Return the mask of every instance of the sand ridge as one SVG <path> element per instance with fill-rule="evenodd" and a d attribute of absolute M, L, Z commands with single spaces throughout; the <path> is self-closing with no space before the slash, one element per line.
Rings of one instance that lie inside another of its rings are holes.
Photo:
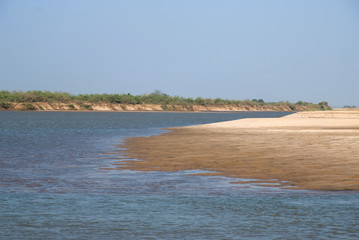
<path fill-rule="evenodd" d="M 169 132 L 158 136 L 133 138 L 127 139 L 121 148 L 125 148 L 123 154 L 130 159 L 137 159 L 141 161 L 123 161 L 117 164 L 117 169 L 127 169 L 143 171 L 162 171 L 201 170 L 213 171 L 208 174 L 238 178 L 260 179 L 264 182 L 275 180 L 284 187 L 294 187 L 298 189 L 321 190 L 359 190 L 359 116 L 359 111 L 353 111 L 343 116 L 343 111 L 331 111 L 327 113 L 319 112 L 297 113 L 281 118 L 243 119 L 225 122 L 186 127 L 174 128 Z"/>

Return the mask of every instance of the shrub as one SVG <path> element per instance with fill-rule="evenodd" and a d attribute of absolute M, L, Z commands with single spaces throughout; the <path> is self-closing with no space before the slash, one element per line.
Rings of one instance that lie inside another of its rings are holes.
<path fill-rule="evenodd" d="M 25 110 L 29 111 L 33 111 L 38 109 L 33 105 L 29 103 L 30 104 L 26 104 L 25 106 Z"/>
<path fill-rule="evenodd" d="M 252 102 L 263 104 L 265 102 L 263 101 L 265 100 L 261 99 L 256 100 L 258 99 L 253 99 Z"/>
<path fill-rule="evenodd" d="M 205 100 L 203 98 L 199 97 L 197 97 L 194 101 L 195 104 L 199 105 L 203 105 L 204 107 L 205 103 Z"/>
<path fill-rule="evenodd" d="M 170 107 L 166 105 L 163 105 L 161 106 L 162 110 L 166 111 L 170 111 L 172 109 Z"/>
<path fill-rule="evenodd" d="M 328 104 L 328 102 L 324 101 L 320 102 L 318 104 L 320 108 L 320 110 L 330 110 L 331 108 Z"/>
<path fill-rule="evenodd" d="M 0 102 L 0 108 L 7 110 L 12 107 L 12 104 L 10 103 L 4 102 Z"/>
<path fill-rule="evenodd" d="M 296 111 L 296 106 L 292 104 L 288 104 L 288 106 L 291 110 L 292 111 Z"/>
<path fill-rule="evenodd" d="M 87 110 L 93 110 L 92 105 L 85 105 L 87 104 L 81 106 Z"/>

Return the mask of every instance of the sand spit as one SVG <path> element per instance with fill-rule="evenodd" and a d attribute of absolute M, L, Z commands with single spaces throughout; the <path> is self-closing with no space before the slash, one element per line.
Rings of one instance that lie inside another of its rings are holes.
<path fill-rule="evenodd" d="M 359 111 L 350 111 L 350 114 L 342 111 L 332 111 L 328 112 L 301 112 L 286 117 L 273 119 L 244 119 L 232 121 L 171 129 L 172 131 L 159 136 L 132 138 L 128 139 L 121 148 L 127 148 L 123 152 L 127 158 L 138 159 L 142 161 L 122 161 L 115 168 L 145 171 L 166 171 L 199 170 L 215 171 L 207 175 L 215 175 L 239 178 L 261 179 L 264 183 L 274 179 L 283 187 L 294 187 L 298 189 L 319 190 L 359 190 Z"/>

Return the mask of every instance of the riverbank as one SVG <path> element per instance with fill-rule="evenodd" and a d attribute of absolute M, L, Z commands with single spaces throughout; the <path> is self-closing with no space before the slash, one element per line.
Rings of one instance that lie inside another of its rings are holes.
<path fill-rule="evenodd" d="M 236 178 L 259 179 L 259 182 L 268 183 L 296 189 L 321 190 L 359 190 L 359 111 L 333 111 L 323 112 L 310 112 L 296 113 L 286 117 L 269 119 L 243 119 L 226 122 L 170 129 L 171 131 L 159 136 L 132 138 L 128 139 L 121 147 L 126 158 L 137 159 L 141 161 L 122 161 L 117 165 L 117 169 L 126 169 L 142 171 L 166 171 L 201 170 L 212 171 L 204 175 L 228 176 Z"/>
<path fill-rule="evenodd" d="M 25 111 L 89 111 L 112 112 L 144 111 L 154 112 L 155 111 L 171 111 L 194 112 L 220 112 L 243 111 L 282 111 L 287 112 L 300 111 L 313 110 L 317 109 L 310 105 L 303 105 L 277 104 L 273 105 L 267 104 L 263 105 L 259 104 L 252 104 L 249 101 L 247 104 L 231 105 L 201 105 L 193 104 L 189 105 L 161 104 L 127 104 L 105 103 L 94 103 L 86 102 L 82 103 L 70 102 L 66 103 L 58 102 L 15 102 L 13 103 L 4 103 L 3 107 L 0 106 L 0 110 Z"/>
<path fill-rule="evenodd" d="M 262 99 L 231 100 L 218 98 L 213 99 L 209 98 L 188 98 L 177 96 L 170 96 L 157 90 L 150 94 L 137 95 L 125 94 L 85 94 L 73 95 L 68 93 L 43 91 L 26 91 L 28 92 L 15 91 L 11 92 L 7 91 L 0 91 L 0 110 L 17 111 L 113 111 L 117 112 L 130 111 L 175 111 L 198 112 L 217 112 L 240 111 L 288 111 L 286 112 L 303 111 L 332 110 L 326 101 L 322 101 L 317 104 L 300 101 L 296 103 L 291 103 L 287 101 L 273 102 L 266 102 Z"/>

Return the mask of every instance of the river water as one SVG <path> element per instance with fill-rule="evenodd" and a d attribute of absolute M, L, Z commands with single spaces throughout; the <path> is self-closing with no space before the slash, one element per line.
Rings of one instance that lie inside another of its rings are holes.
<path fill-rule="evenodd" d="M 322 192 L 287 190 L 248 184 L 247 188 L 242 188 L 229 182 L 235 180 L 223 177 L 193 176 L 194 171 L 161 173 L 109 170 L 118 159 L 121 142 L 128 137 L 157 135 L 165 131 L 160 128 L 191 125 L 246 118 L 282 116 L 286 113 L 251 112 L 233 113 L 108 113 L 86 112 L 0 112 L 0 239 L 359 239 L 359 192 Z"/>

